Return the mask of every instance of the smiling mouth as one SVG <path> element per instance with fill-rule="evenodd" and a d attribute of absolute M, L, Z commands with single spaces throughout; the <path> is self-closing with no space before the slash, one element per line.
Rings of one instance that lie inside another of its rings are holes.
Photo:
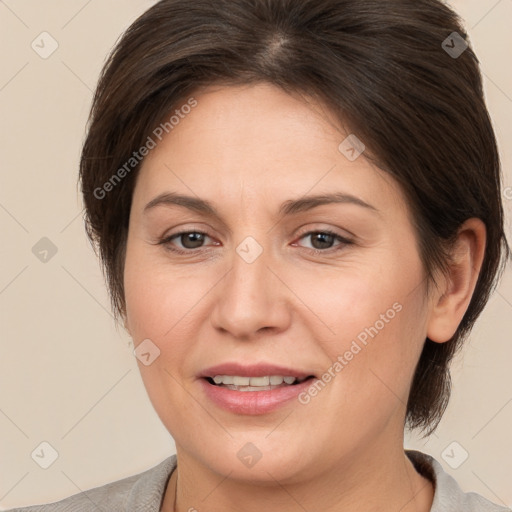
<path fill-rule="evenodd" d="M 226 375 L 216 375 L 213 377 L 207 377 L 205 378 L 209 384 L 219 387 L 237 391 L 246 392 L 268 391 L 284 387 L 288 387 L 297 385 L 314 378 L 313 374 L 306 377 L 299 378 L 292 376 L 279 376 L 279 375 L 255 377 Z"/>

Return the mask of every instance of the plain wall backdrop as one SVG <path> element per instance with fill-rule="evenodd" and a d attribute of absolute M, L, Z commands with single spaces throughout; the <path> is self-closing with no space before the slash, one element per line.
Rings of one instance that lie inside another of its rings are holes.
<path fill-rule="evenodd" d="M 1 65 L 0 70 L 0 234 L 0 509 L 53 501 L 143 471 L 175 452 L 174 442 L 152 408 L 139 375 L 132 343 L 121 327 L 116 330 L 100 268 L 85 235 L 77 184 L 78 162 L 93 91 L 104 60 L 122 31 L 154 2 L 146 0 L 0 0 Z M 512 272 L 509 264 L 500 285 L 476 325 L 461 356 L 453 363 L 453 398 L 438 430 L 427 441 L 409 435 L 405 445 L 433 454 L 466 490 L 473 490 L 498 503 L 512 505 L 512 383 L 510 367 L 512 360 Z M 512 31 L 512 0 L 452 0 L 451 5 L 461 14 L 484 75 L 486 97 L 500 146 L 504 175 L 504 204 L 507 215 L 507 235 L 512 242 L 510 219 L 512 211 Z M 46 469 L 40 466 L 50 464 L 54 449 L 58 458 Z"/>

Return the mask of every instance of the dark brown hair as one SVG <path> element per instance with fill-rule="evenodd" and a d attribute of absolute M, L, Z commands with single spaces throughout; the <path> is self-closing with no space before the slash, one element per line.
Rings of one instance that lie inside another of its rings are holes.
<path fill-rule="evenodd" d="M 116 318 L 125 313 L 123 273 L 130 208 L 139 163 L 126 164 L 169 113 L 202 87 L 214 84 L 235 85 L 268 82 L 290 92 L 305 94 L 327 106 L 368 147 L 365 156 L 398 181 L 407 200 L 414 223 L 428 291 L 437 270 L 446 271 L 449 260 L 449 250 L 463 221 L 474 216 L 486 224 L 487 240 L 483 264 L 472 299 L 454 337 L 447 343 L 435 343 L 427 338 L 414 377 L 407 406 L 407 425 L 430 433 L 436 427 L 446 407 L 450 393 L 449 362 L 463 342 L 486 303 L 511 254 L 503 229 L 499 156 L 495 137 L 484 99 L 478 61 L 470 45 L 459 55 L 450 54 L 443 45 L 463 49 L 467 36 L 459 18 L 445 3 L 434 0 L 162 0 L 137 19 L 116 45 L 103 70 L 95 94 L 80 166 L 80 176 L 86 211 L 87 232 L 101 258 Z"/>

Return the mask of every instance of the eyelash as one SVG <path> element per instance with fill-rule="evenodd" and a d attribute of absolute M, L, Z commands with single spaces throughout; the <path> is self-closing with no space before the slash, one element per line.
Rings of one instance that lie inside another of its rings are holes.
<path fill-rule="evenodd" d="M 325 230 L 316 230 L 306 232 L 300 235 L 298 239 L 299 240 L 305 237 L 316 234 L 323 234 L 332 236 L 341 243 L 337 246 L 327 249 L 303 248 L 315 253 L 321 252 L 328 254 L 341 250 L 346 246 L 354 244 L 354 242 L 341 236 L 332 230 L 327 229 Z M 191 231 L 182 231 L 162 239 L 156 244 L 165 246 L 166 250 L 182 255 L 190 255 L 204 248 L 201 247 L 194 249 L 182 249 L 170 246 L 172 240 L 186 234 L 197 234 L 209 237 L 207 233 L 197 230 L 193 230 Z"/>

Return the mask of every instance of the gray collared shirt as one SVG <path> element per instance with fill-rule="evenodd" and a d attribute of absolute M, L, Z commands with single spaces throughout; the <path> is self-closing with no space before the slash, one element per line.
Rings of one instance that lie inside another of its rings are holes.
<path fill-rule="evenodd" d="M 172 455 L 156 466 L 139 474 L 82 492 L 55 503 L 13 509 L 7 512 L 152 512 L 160 512 L 161 506 L 168 481 L 177 464 L 176 455 Z M 431 512 L 512 512 L 512 509 L 496 505 L 476 493 L 464 493 L 456 482 L 433 457 L 418 451 L 406 450 L 407 454 L 419 473 L 432 481 L 435 487 L 435 492 Z"/>

